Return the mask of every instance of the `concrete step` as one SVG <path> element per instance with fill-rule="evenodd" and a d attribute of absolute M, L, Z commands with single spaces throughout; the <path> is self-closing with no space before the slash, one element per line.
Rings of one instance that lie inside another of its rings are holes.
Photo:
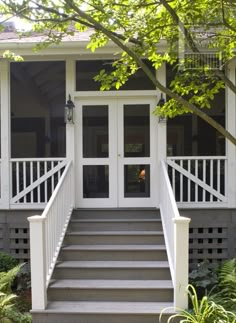
<path fill-rule="evenodd" d="M 101 244 L 109 244 L 107 245 L 116 244 L 132 244 L 132 245 L 136 244 L 140 245 L 151 244 L 164 244 L 164 237 L 162 231 L 103 231 L 68 231 L 65 237 L 64 241 L 64 245 L 73 244 L 96 244 L 94 245 Z"/>
<path fill-rule="evenodd" d="M 67 245 L 61 248 L 59 259 L 60 261 L 79 260 L 106 260 L 123 261 L 127 260 L 134 261 L 146 261 L 167 260 L 167 257 L 165 245 Z"/>
<path fill-rule="evenodd" d="M 53 275 L 53 279 L 99 279 L 117 280 L 121 279 L 130 280 L 147 280 L 145 279 L 154 280 L 170 280 L 170 273 L 169 266 L 167 261 L 63 261 L 57 263 Z"/>
<path fill-rule="evenodd" d="M 132 323 L 158 323 L 160 314 L 164 309 L 168 309 L 162 317 L 161 323 L 166 323 L 169 316 L 174 313 L 172 302 L 95 302 L 59 302 L 49 302 L 47 309 L 44 311 L 33 311 L 33 322 L 36 323 L 89 323 L 119 323 L 123 322 Z M 178 321 L 171 321 L 174 323 Z"/>
<path fill-rule="evenodd" d="M 143 219 L 135 218 L 133 219 L 73 219 L 70 221 L 69 228 L 70 231 L 83 231 L 81 230 L 88 231 L 132 231 L 136 230 L 141 231 L 155 231 L 153 230 L 162 231 L 162 224 L 160 219 Z"/>
<path fill-rule="evenodd" d="M 76 209 L 74 210 L 72 215 L 72 219 L 126 219 L 131 219 L 135 218 L 146 219 L 155 219 L 160 218 L 160 213 L 158 209 L 152 208 L 143 208 L 145 209 L 138 208 L 140 209 L 131 208 L 127 209 L 122 208 L 118 209 Z"/>
<path fill-rule="evenodd" d="M 173 301 L 173 288 L 171 280 L 142 280 L 144 281 L 136 280 L 69 280 L 60 280 L 52 281 L 48 289 L 48 299 L 52 301 L 124 301 L 139 301 L 145 302 L 156 301 L 169 302 Z"/>

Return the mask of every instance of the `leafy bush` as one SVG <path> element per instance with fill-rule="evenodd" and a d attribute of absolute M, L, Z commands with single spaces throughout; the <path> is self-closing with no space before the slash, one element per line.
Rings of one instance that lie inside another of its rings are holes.
<path fill-rule="evenodd" d="M 16 266 L 17 266 L 18 263 L 16 259 L 10 255 L 6 253 L 2 252 L 0 252 L 0 272 L 6 272 L 10 270 Z"/>
<path fill-rule="evenodd" d="M 23 265 L 19 265 L 6 272 L 0 272 L 0 322 L 3 323 L 28 323 L 32 322 L 31 314 L 27 313 L 22 313 L 18 310 L 17 305 L 19 301 L 19 299 L 17 295 L 13 294 L 12 290 L 12 286 L 13 282 L 20 271 Z"/>
<path fill-rule="evenodd" d="M 191 285 L 192 285 L 197 289 L 199 288 L 204 290 L 205 291 L 209 291 L 218 283 L 217 270 L 218 269 L 212 269 L 210 268 L 210 264 L 208 260 L 204 260 L 204 261 L 198 264 L 197 268 L 191 271 L 189 275 L 189 280 Z"/>
<path fill-rule="evenodd" d="M 20 266 L 17 266 L 7 272 L 0 272 L 0 322 L 8 323 L 13 321 L 7 316 L 7 311 L 8 311 L 13 308 L 14 304 L 14 302 L 13 302 L 17 296 L 16 295 L 12 293 L 11 288 L 12 283 L 20 269 Z"/>
<path fill-rule="evenodd" d="M 236 259 L 234 258 L 223 263 L 218 270 L 218 284 L 217 293 L 216 293 L 212 295 L 212 299 L 223 306 L 228 310 L 232 311 L 236 313 Z"/>

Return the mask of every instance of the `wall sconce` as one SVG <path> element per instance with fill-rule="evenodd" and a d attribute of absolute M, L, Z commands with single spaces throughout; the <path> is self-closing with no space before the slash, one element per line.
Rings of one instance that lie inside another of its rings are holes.
<path fill-rule="evenodd" d="M 65 106 L 65 123 L 72 124 L 74 123 L 74 110 L 75 106 L 72 100 L 71 99 L 71 95 L 69 95 L 69 97 Z"/>
<path fill-rule="evenodd" d="M 166 102 L 163 96 L 163 93 L 161 93 L 161 96 L 159 101 L 157 105 L 158 106 L 162 107 L 165 103 Z M 167 118 L 163 116 L 159 116 L 159 123 L 165 123 L 167 120 Z"/>

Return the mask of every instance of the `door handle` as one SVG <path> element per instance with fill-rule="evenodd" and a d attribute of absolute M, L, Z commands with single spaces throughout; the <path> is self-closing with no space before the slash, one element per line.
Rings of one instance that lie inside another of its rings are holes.
<path fill-rule="evenodd" d="M 118 157 L 121 157 L 121 154 L 118 154 Z"/>

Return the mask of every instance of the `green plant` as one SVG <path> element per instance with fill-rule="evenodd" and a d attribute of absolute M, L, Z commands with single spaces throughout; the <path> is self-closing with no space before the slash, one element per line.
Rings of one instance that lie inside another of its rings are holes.
<path fill-rule="evenodd" d="M 167 322 L 168 323 L 173 322 L 176 318 L 181 319 L 181 323 L 236 323 L 236 314 L 232 312 L 226 310 L 223 306 L 218 304 L 212 300 L 210 300 L 208 296 L 205 296 L 201 299 L 199 299 L 196 290 L 192 285 L 187 285 L 187 292 L 192 306 L 192 310 L 181 309 L 177 309 L 178 313 L 171 315 Z M 160 323 L 163 314 L 165 310 L 160 314 Z"/>
<path fill-rule="evenodd" d="M 18 263 L 16 259 L 10 255 L 6 253 L 2 252 L 0 252 L 0 272 L 6 272 L 10 270 L 16 266 L 17 266 L 17 262 Z"/>
<path fill-rule="evenodd" d="M 0 322 L 4 323 L 13 322 L 8 316 L 7 313 L 9 310 L 13 309 L 14 305 L 14 300 L 15 300 L 17 296 L 16 295 L 12 293 L 11 286 L 16 276 L 20 269 L 20 265 L 19 265 L 6 272 L 0 272 Z"/>
<path fill-rule="evenodd" d="M 199 291 L 202 292 L 204 291 L 204 295 L 207 290 L 208 292 L 214 287 L 215 287 L 218 282 L 217 270 L 215 269 L 210 268 L 210 264 L 208 260 L 207 259 L 202 262 L 198 264 L 196 269 L 192 270 L 189 275 L 189 280 L 191 285 L 193 285 L 197 290 L 199 295 Z"/>
<path fill-rule="evenodd" d="M 32 318 L 30 314 L 24 312 L 29 310 L 29 303 L 23 306 L 23 298 L 19 297 L 12 292 L 12 287 L 13 283 L 23 267 L 23 265 L 19 265 L 6 272 L 0 272 L 0 323 L 32 323 Z M 20 288 L 21 293 L 27 291 L 22 288 Z M 23 274 L 25 273 L 23 269 Z"/>
<path fill-rule="evenodd" d="M 218 270 L 218 292 L 212 295 L 212 299 L 223 306 L 228 310 L 232 311 L 236 313 L 236 259 L 234 258 L 235 259 L 228 260 L 223 263 Z"/>
<path fill-rule="evenodd" d="M 13 308 L 10 308 L 6 310 L 6 316 L 10 321 L 8 322 L 21 323 L 31 323 L 32 321 L 32 317 L 30 313 L 21 313 Z"/>

